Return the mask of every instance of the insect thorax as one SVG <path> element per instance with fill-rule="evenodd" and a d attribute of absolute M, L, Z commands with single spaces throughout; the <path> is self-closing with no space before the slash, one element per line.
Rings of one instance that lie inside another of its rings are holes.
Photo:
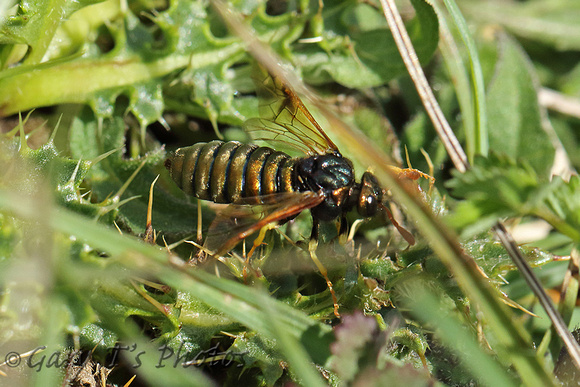
<path fill-rule="evenodd" d="M 311 210 L 313 216 L 323 221 L 327 221 L 332 220 L 338 217 L 348 210 L 349 204 L 349 193 L 355 182 L 353 166 L 349 160 L 340 156 L 330 154 L 326 155 L 319 155 L 303 158 L 296 161 L 295 170 L 296 187 L 298 191 L 307 191 L 322 192 L 326 199 L 319 205 Z"/>

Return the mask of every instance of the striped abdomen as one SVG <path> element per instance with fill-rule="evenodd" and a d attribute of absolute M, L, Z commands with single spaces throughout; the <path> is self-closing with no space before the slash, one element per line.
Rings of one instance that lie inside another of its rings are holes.
<path fill-rule="evenodd" d="M 169 170 L 173 180 L 186 193 L 203 200 L 210 200 L 217 203 L 234 203 L 242 198 L 284 192 L 291 192 L 295 190 L 292 177 L 295 161 L 288 155 L 270 148 L 243 144 L 235 141 L 229 142 L 213 141 L 208 143 L 198 143 L 192 146 L 178 149 L 173 155 L 168 158 L 165 165 Z"/>

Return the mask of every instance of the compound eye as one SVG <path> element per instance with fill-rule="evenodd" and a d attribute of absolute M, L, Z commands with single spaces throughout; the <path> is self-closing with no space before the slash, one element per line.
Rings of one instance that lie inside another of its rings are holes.
<path fill-rule="evenodd" d="M 361 216 L 366 217 L 370 217 L 377 213 L 378 209 L 377 197 L 371 193 L 367 190 L 363 190 L 359 198 L 358 211 Z"/>
<path fill-rule="evenodd" d="M 376 179 L 370 172 L 364 172 L 361 183 L 361 189 L 358 200 L 358 207 L 357 209 L 360 215 L 364 217 L 370 217 L 375 215 L 378 211 L 378 207 L 379 203 L 382 199 L 382 192 Z"/>
<path fill-rule="evenodd" d="M 365 197 L 365 207 L 366 217 L 373 216 L 377 211 L 378 210 L 377 199 L 374 195 L 370 195 Z"/>

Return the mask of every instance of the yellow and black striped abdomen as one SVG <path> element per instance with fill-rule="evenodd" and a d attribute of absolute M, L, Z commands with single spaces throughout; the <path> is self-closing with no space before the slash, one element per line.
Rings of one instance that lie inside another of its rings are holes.
<path fill-rule="evenodd" d="M 213 141 L 208 143 L 198 143 L 192 146 L 178 149 L 173 155 L 168 158 L 165 165 L 169 170 L 173 180 L 186 193 L 203 200 L 210 200 L 217 203 L 235 203 L 242 198 L 284 192 L 291 192 L 295 190 L 292 177 L 295 161 L 286 154 L 269 148 L 243 144 L 235 141 L 227 142 Z"/>

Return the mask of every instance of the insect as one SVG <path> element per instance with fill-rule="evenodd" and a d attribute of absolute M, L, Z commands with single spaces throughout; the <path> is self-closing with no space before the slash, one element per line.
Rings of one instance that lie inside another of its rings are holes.
<path fill-rule="evenodd" d="M 363 217 L 372 217 L 383 209 L 410 245 L 414 243 L 412 235 L 396 223 L 383 203 L 384 192 L 372 172 L 364 172 L 360 182 L 355 181 L 355 173 L 352 162 L 341 154 L 338 148 L 326 134 L 293 90 L 275 77 L 261 70 L 257 93 L 263 102 L 260 108 L 261 117 L 248 120 L 245 125 L 248 130 L 256 132 L 268 132 L 271 142 L 283 143 L 301 151 L 305 155 L 293 158 L 286 153 L 268 147 L 244 144 L 237 142 L 212 141 L 178 149 L 166 160 L 165 165 L 176 184 L 186 193 L 199 199 L 233 204 L 220 213 L 210 228 L 210 234 L 206 240 L 206 247 L 220 256 L 230 250 L 241 240 L 273 223 L 283 223 L 293 218 L 306 209 L 310 209 L 313 221 L 312 238 L 318 238 L 319 223 L 339 219 L 342 234 L 346 231 L 346 213 L 354 209 Z M 425 176 L 421 172 L 409 169 L 403 170 L 409 176 Z M 228 236 L 215 232 L 216 227 L 228 231 Z M 259 213 L 262 219 L 248 218 L 250 213 Z"/>

